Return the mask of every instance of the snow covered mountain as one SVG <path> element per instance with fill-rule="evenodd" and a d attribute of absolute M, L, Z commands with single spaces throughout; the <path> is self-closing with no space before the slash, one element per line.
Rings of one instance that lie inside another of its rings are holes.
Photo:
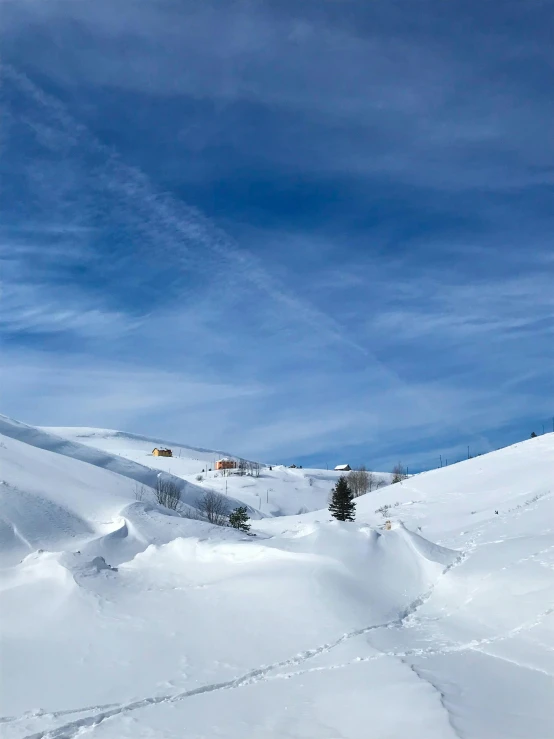
<path fill-rule="evenodd" d="M 0 552 L 2 655 L 0 702 L 2 736 L 8 739 L 67 739 L 88 735 L 107 739 L 176 738 L 273 739 L 303 738 L 385 739 L 551 739 L 554 734 L 554 435 L 547 435 L 453 466 L 420 475 L 358 498 L 356 524 L 332 522 L 324 509 L 297 516 L 274 517 L 268 507 L 253 524 L 253 536 L 182 517 L 135 496 L 137 484 L 152 485 L 162 464 L 172 463 L 172 479 L 180 480 L 188 500 L 205 485 L 231 485 L 231 477 L 192 482 L 212 453 L 187 448 L 188 473 L 171 459 L 149 457 L 151 440 L 96 431 L 87 436 L 63 429 L 57 435 L 2 418 L 0 433 Z M 327 496 L 334 472 L 272 470 L 281 477 L 276 507 L 293 492 L 299 499 L 315 487 Z M 268 485 L 266 478 L 239 478 L 240 484 Z"/>

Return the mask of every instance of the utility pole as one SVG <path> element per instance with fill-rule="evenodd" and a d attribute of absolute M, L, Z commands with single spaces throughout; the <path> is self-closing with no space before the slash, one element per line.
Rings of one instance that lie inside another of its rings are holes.
<path fill-rule="evenodd" d="M 467 451 L 467 458 L 470 459 L 470 448 L 468 444 Z"/>
<path fill-rule="evenodd" d="M 443 464 L 442 466 L 442 455 L 440 455 L 440 466 L 442 469 Z"/>

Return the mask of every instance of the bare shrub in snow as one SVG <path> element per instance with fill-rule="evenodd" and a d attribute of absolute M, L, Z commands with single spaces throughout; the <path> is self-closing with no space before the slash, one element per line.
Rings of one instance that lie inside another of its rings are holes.
<path fill-rule="evenodd" d="M 370 472 L 369 474 L 364 465 L 356 469 L 351 471 L 348 476 L 348 485 L 352 492 L 354 497 L 358 497 L 365 494 L 371 489 L 370 484 Z"/>
<path fill-rule="evenodd" d="M 146 485 L 136 482 L 134 488 L 134 496 L 137 501 L 141 502 L 147 497 L 147 493 L 149 489 Z"/>
<path fill-rule="evenodd" d="M 372 472 L 368 472 L 369 480 L 368 479 L 369 484 L 369 488 L 368 492 L 381 488 L 387 484 L 384 480 Z"/>
<path fill-rule="evenodd" d="M 157 503 L 171 510 L 176 510 L 180 507 L 181 491 L 177 484 L 169 480 L 158 477 L 155 490 L 155 495 Z"/>
<path fill-rule="evenodd" d="M 364 465 L 356 469 L 351 471 L 348 476 L 348 483 L 355 497 L 358 497 L 386 485 L 385 481 L 373 472 L 367 470 Z"/>
<path fill-rule="evenodd" d="M 228 522 L 229 508 L 228 501 L 226 497 L 213 491 L 207 491 L 202 497 L 198 499 L 196 503 L 199 513 L 211 523 L 220 526 L 225 526 Z"/>
<path fill-rule="evenodd" d="M 246 462 L 247 470 L 247 474 L 253 477 L 260 477 L 261 469 L 261 464 L 257 462 Z"/>
<path fill-rule="evenodd" d="M 392 471 L 393 478 L 392 476 L 391 485 L 405 480 L 408 476 L 405 468 L 400 461 L 394 467 Z"/>
<path fill-rule="evenodd" d="M 385 517 L 387 517 L 389 513 L 390 506 L 388 505 L 384 505 L 377 509 L 376 509 L 375 513 L 380 513 Z"/>
<path fill-rule="evenodd" d="M 198 474 L 195 479 L 197 480 L 195 481 L 201 482 L 205 479 L 204 478 L 202 474 Z"/>

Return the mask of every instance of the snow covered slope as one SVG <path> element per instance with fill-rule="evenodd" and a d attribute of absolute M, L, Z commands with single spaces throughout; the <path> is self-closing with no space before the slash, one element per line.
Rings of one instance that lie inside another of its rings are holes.
<path fill-rule="evenodd" d="M 2 646 L 1 733 L 8 739 L 71 739 L 78 736 L 115 738 L 336 739 L 552 739 L 554 680 L 554 508 L 551 488 L 554 469 L 554 436 L 545 436 L 475 460 L 420 476 L 358 499 L 356 524 L 330 522 L 327 511 L 254 521 L 255 537 L 181 518 L 133 499 L 133 479 L 76 457 L 26 441 L 21 428 L 0 439 L 2 532 L 1 607 Z M 392 520 L 392 530 L 382 528 L 385 520 Z"/>
<path fill-rule="evenodd" d="M 113 471 L 120 463 L 108 456 L 99 457 L 96 451 L 73 445 L 25 425 L 2 417 L 0 423 L 0 565 L 18 562 L 24 556 L 39 549 L 62 551 L 83 549 L 96 555 L 109 555 L 111 562 L 117 563 L 135 555 L 153 543 L 164 543 L 190 530 L 192 523 L 154 505 L 153 489 L 140 503 L 135 499 L 139 485 L 155 484 L 157 472 L 121 459 L 120 473 Z M 184 500 L 188 494 L 193 504 L 195 490 L 185 483 Z"/>
<path fill-rule="evenodd" d="M 21 441 L 28 445 L 90 464 L 116 473 L 129 478 L 138 483 L 154 487 L 158 476 L 157 471 L 151 467 L 139 464 L 117 454 L 110 453 L 93 446 L 88 446 L 59 436 L 49 431 L 24 424 L 0 415 L 0 435 L 9 438 Z M 181 485 L 181 478 L 174 477 L 174 481 Z M 186 491 L 187 486 L 182 484 L 182 490 Z M 198 489 L 190 493 L 198 494 Z"/>
<path fill-rule="evenodd" d="M 229 453 L 206 450 L 164 440 L 135 435 L 119 431 L 89 428 L 59 427 L 44 428 L 44 431 L 76 443 L 85 445 L 179 477 L 205 490 L 213 490 L 221 494 L 226 494 L 245 503 L 265 516 L 295 515 L 299 512 L 314 511 L 326 506 L 330 491 L 341 473 L 318 469 L 287 468 L 281 465 L 262 466 L 260 477 L 231 475 L 226 477 L 215 471 L 215 461 L 223 456 L 239 459 Z M 173 456 L 169 458 L 153 456 L 152 451 L 157 445 L 171 448 Z M 388 482 L 391 476 L 386 473 L 376 473 L 377 478 Z"/>
<path fill-rule="evenodd" d="M 233 457 L 226 452 L 193 447 L 157 438 L 152 438 L 114 430 L 83 427 L 41 427 L 46 432 L 61 437 L 67 440 L 107 452 L 112 455 L 116 455 L 147 466 L 167 471 L 173 468 L 178 470 L 179 476 L 194 475 L 210 467 L 214 469 L 216 460 L 222 457 Z M 152 456 L 153 447 L 171 447 L 173 454 L 173 458 L 156 457 Z"/>
<path fill-rule="evenodd" d="M 143 488 L 142 498 L 147 502 L 154 502 L 153 490 L 162 471 L 162 478 L 175 484 L 181 490 L 181 502 L 187 507 L 196 508 L 198 500 L 206 490 L 192 481 L 172 473 L 170 469 L 165 469 L 161 466 L 148 466 L 130 460 L 122 455 L 102 450 L 97 447 L 89 446 L 56 435 L 44 429 L 30 426 L 0 415 L 0 436 L 7 439 L 20 441 L 31 447 L 50 452 L 106 470 L 127 478 L 133 482 L 132 488 L 134 499 L 138 494 L 139 488 Z M 228 494 L 230 507 L 240 504 L 244 501 L 236 500 L 230 490 Z M 253 509 L 249 512 L 254 518 L 262 515 Z M 159 458 L 150 456 L 151 461 Z M 47 482 L 49 477 L 44 478 Z"/>

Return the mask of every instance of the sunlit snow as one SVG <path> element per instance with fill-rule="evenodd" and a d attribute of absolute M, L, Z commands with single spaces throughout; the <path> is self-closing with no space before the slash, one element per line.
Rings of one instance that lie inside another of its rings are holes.
<path fill-rule="evenodd" d="M 94 429 L 35 429 L 2 417 L 0 425 L 1 715 L 0 734 L 7 739 L 70 739 L 88 736 L 109 739 L 451 739 L 553 739 L 554 731 L 554 434 L 548 434 L 491 454 L 417 476 L 357 498 L 356 523 L 332 522 L 325 506 L 338 472 L 262 467 L 260 477 L 215 477 L 212 464 L 219 453 L 173 444 L 174 458 L 151 457 L 156 440 Z M 161 469 L 181 481 L 184 501 L 191 508 L 205 489 L 215 489 L 250 507 L 253 536 L 178 515 L 156 505 L 151 487 Z"/>

